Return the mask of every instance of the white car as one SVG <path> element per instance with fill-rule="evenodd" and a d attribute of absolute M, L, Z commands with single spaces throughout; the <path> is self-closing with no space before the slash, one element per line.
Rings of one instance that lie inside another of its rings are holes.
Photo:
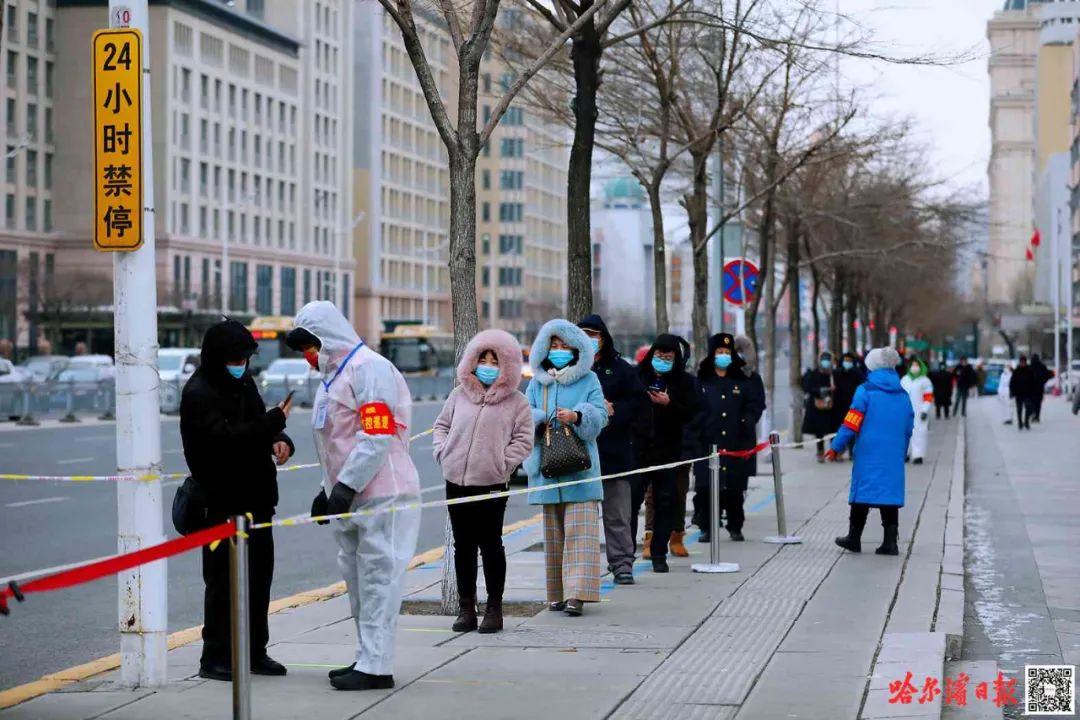
<path fill-rule="evenodd" d="M 20 384 L 27 378 L 29 374 L 25 369 L 15 365 L 6 359 L 0 358 L 0 384 Z"/>
<path fill-rule="evenodd" d="M 159 398 L 161 412 L 173 414 L 179 412 L 181 393 L 184 386 L 198 367 L 201 360 L 201 351 L 196 348 L 166 348 L 158 350 Z"/>
<path fill-rule="evenodd" d="M 115 378 L 115 367 L 113 358 L 107 355 L 83 355 L 81 356 L 75 356 L 70 359 L 67 369 L 79 369 L 91 367 L 101 370 L 101 374 L 105 377 Z"/>
<path fill-rule="evenodd" d="M 289 391 L 295 391 L 294 406 L 311 406 L 322 374 L 310 367 L 306 359 L 280 358 L 272 362 L 267 369 L 260 374 L 258 378 L 260 392 L 267 407 L 283 401 Z"/>

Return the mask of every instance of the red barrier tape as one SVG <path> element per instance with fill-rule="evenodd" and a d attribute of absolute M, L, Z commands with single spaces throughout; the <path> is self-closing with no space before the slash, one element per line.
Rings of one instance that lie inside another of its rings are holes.
<path fill-rule="evenodd" d="M 745 459 L 762 452 L 770 448 L 770 444 L 767 442 L 763 442 L 751 449 L 735 451 L 730 451 L 721 449 L 716 453 L 720 456 L 725 457 L 732 457 Z"/>
<path fill-rule="evenodd" d="M 6 588 L 0 589 L 0 613 L 8 614 L 7 598 L 13 598 L 22 601 L 22 594 L 51 591 L 86 583 L 141 565 L 179 554 L 236 535 L 235 522 L 231 520 L 222 524 L 140 550 L 91 563 L 49 576 L 31 581 L 23 585 L 17 585 L 13 582 Z"/>

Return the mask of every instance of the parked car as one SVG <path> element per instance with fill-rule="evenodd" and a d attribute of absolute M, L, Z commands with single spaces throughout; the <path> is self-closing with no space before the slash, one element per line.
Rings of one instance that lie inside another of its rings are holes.
<path fill-rule="evenodd" d="M 43 382 L 54 379 L 66 368 L 70 362 L 70 358 L 63 356 L 58 356 L 54 355 L 46 356 L 43 355 L 31 357 L 22 364 L 22 367 L 30 373 L 34 382 Z"/>
<path fill-rule="evenodd" d="M 260 390 L 267 407 L 283 401 L 289 391 L 295 391 L 294 404 L 305 406 L 312 405 L 321 374 L 310 366 L 306 359 L 285 358 L 274 361 L 259 377 Z"/>
<path fill-rule="evenodd" d="M 86 367 L 92 367 L 101 369 L 110 377 L 115 378 L 115 365 L 112 357 L 105 355 L 84 355 L 71 357 L 66 369 Z"/>
<path fill-rule="evenodd" d="M 62 410 L 67 407 L 69 392 L 73 398 L 72 410 L 96 410 L 104 383 L 112 382 L 115 378 L 113 369 L 84 363 L 61 371 L 55 380 L 52 390 L 49 394 L 49 408 Z"/>
<path fill-rule="evenodd" d="M 158 350 L 157 360 L 159 377 L 159 400 L 161 412 L 172 414 L 179 412 L 181 393 L 184 386 L 198 367 L 200 363 L 200 350 L 196 348 L 165 348 Z"/>
<path fill-rule="evenodd" d="M 30 374 L 26 369 L 15 365 L 10 361 L 6 359 L 0 358 L 0 383 L 20 384 Z"/>
<path fill-rule="evenodd" d="M 22 384 L 30 375 L 29 371 L 12 363 L 6 359 L 0 358 L 0 418 L 5 416 L 10 420 L 17 420 L 20 414 L 23 402 L 22 395 Z"/>

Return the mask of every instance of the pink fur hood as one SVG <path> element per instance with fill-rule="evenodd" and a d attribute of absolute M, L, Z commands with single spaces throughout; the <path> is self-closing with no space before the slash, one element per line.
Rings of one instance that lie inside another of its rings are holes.
<path fill-rule="evenodd" d="M 520 387 L 523 361 L 521 346 L 513 336 L 503 330 L 489 329 L 480 332 L 468 343 L 456 371 L 457 379 L 462 389 L 472 401 L 478 403 L 486 399 L 490 403 L 498 403 Z M 485 387 L 474 374 L 480 357 L 487 350 L 493 350 L 498 358 L 500 372 L 494 383 L 489 387 Z"/>

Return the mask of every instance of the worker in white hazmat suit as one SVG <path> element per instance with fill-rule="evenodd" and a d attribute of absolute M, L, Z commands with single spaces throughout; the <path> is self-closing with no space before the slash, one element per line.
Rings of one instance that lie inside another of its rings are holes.
<path fill-rule="evenodd" d="M 913 432 L 910 440 L 909 456 L 914 464 L 922 464 L 926 454 L 929 434 L 930 412 L 934 406 L 934 396 L 933 385 L 928 376 L 927 366 L 916 356 L 909 362 L 908 373 L 901 379 L 901 386 L 908 394 L 915 415 Z"/>
<path fill-rule="evenodd" d="M 368 511 L 362 515 L 331 521 L 338 548 L 338 564 L 347 586 L 358 638 L 354 664 L 329 673 L 332 686 L 343 691 L 392 688 L 395 632 L 407 566 L 414 554 L 420 522 L 420 508 L 387 510 L 420 501 L 417 471 L 409 455 L 408 444 L 412 397 L 401 374 L 389 361 L 365 345 L 347 320 L 331 302 L 319 301 L 305 305 L 295 319 L 295 327 L 287 337 L 288 346 L 299 351 L 323 374 L 314 401 L 312 419 L 316 448 L 323 468 L 323 490 L 312 505 L 313 515 Z"/>

